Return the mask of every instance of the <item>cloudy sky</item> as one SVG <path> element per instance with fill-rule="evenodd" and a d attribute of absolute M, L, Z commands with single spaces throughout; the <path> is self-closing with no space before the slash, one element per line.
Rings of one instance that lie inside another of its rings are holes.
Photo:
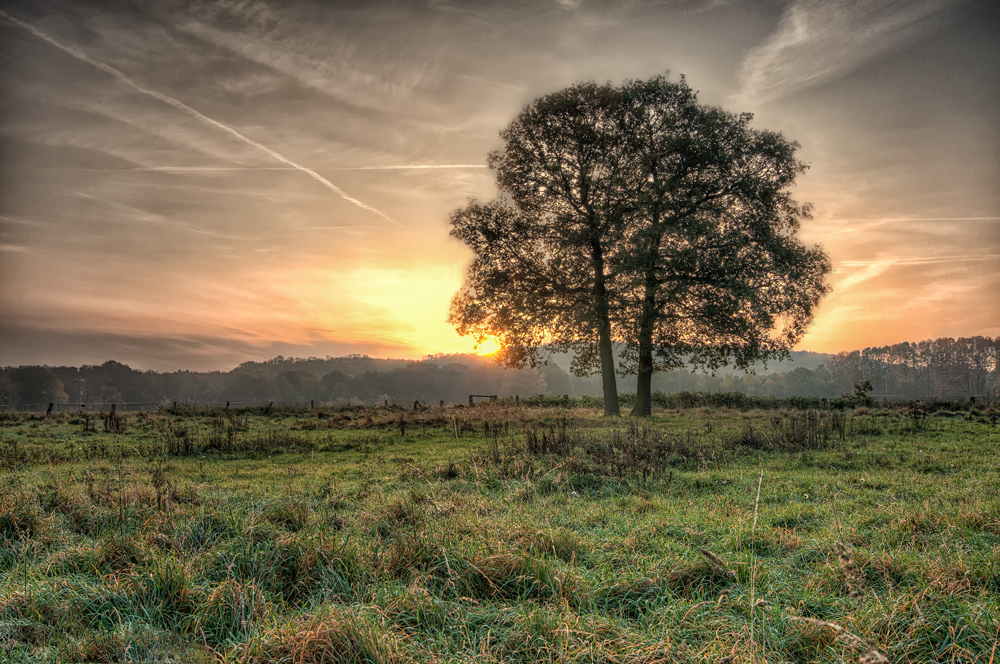
<path fill-rule="evenodd" d="M 77 364 L 116 359 L 144 369 L 227 369 L 247 359 L 357 353 L 396 358 L 473 349 L 445 323 L 449 303 L 472 256 L 448 235 L 448 214 L 471 198 L 490 199 L 495 193 L 485 155 L 499 146 L 498 132 L 532 99 L 583 80 L 620 82 L 667 72 L 685 75 L 702 102 L 755 113 L 754 126 L 779 131 L 802 144 L 800 156 L 811 165 L 794 194 L 816 207 L 801 233 L 804 242 L 823 244 L 834 263 L 832 287 L 800 349 L 828 352 L 937 336 L 1000 335 L 1000 8 L 991 0 L 558 1 L 370 0 L 200 0 L 3 1 L 0 14 L 0 364 Z"/>

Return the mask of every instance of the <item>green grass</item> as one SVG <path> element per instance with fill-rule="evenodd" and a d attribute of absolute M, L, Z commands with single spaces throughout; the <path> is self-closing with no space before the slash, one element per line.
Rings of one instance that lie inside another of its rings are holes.
<path fill-rule="evenodd" d="M 110 424 L 75 412 L 53 416 L 5 415 L 0 420 L 0 660 L 14 662 L 774 662 L 994 662 L 1000 619 L 1000 465 L 993 411 L 944 411 L 916 418 L 911 411 L 733 411 L 708 407 L 663 411 L 644 421 L 604 419 L 593 409 L 490 404 L 416 412 L 382 409 L 229 413 L 222 411 L 130 413 Z"/>

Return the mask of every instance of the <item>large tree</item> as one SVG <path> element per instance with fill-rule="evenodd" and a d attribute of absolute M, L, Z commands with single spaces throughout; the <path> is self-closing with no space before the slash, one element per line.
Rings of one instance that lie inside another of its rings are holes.
<path fill-rule="evenodd" d="M 830 264 L 821 249 L 804 247 L 795 236 L 800 219 L 808 215 L 808 206 L 797 205 L 787 190 L 806 166 L 793 157 L 798 145 L 777 133 L 750 129 L 751 114 L 734 115 L 722 109 L 702 106 L 682 76 L 678 84 L 658 77 L 628 83 L 621 89 L 626 102 L 621 121 L 622 140 L 627 141 L 635 205 L 625 224 L 627 235 L 617 268 L 625 320 L 629 322 L 625 368 L 638 373 L 634 415 L 650 415 L 652 372 L 687 365 L 711 369 L 728 365 L 745 369 L 758 360 L 784 358 L 801 337 L 820 297 L 826 292 L 823 281 Z"/>
<path fill-rule="evenodd" d="M 607 413 L 618 413 L 612 342 L 623 344 L 624 369 L 638 373 L 636 415 L 650 414 L 652 372 L 687 364 L 712 370 L 728 363 L 743 368 L 758 360 L 783 357 L 800 338 L 824 289 L 823 277 L 830 267 L 822 250 L 805 248 L 794 235 L 808 208 L 794 203 L 787 190 L 804 166 L 793 157 L 797 146 L 776 133 L 751 130 L 749 115 L 736 116 L 720 109 L 701 106 L 683 78 L 677 83 L 656 77 L 619 86 L 582 84 L 536 100 L 502 133 L 504 149 L 489 156 L 503 198 L 487 205 L 473 203 L 453 216 L 453 232 L 476 252 L 465 287 L 454 299 L 451 319 L 462 333 L 498 337 L 502 350 L 497 360 L 512 366 L 544 360 L 545 351 L 575 350 L 577 373 L 600 366 Z"/>
<path fill-rule="evenodd" d="M 537 364 L 546 352 L 575 350 L 574 372 L 584 374 L 599 365 L 602 377 L 606 414 L 619 415 L 612 343 L 616 336 L 612 311 L 612 255 L 621 244 L 623 220 L 634 200 L 629 187 L 629 157 L 617 126 L 621 114 L 622 94 L 617 88 L 586 83 L 540 98 L 531 104 L 501 134 L 505 147 L 488 158 L 503 198 L 486 206 L 473 203 L 454 214 L 452 234 L 467 243 L 477 254 L 465 285 L 453 301 L 451 319 L 461 333 L 496 337 L 502 346 L 497 361 L 512 367 Z"/>

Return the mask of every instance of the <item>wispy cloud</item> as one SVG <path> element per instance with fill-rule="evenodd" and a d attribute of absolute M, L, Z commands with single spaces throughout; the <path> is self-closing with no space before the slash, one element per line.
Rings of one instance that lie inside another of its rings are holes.
<path fill-rule="evenodd" d="M 908 224 L 919 225 L 925 225 L 931 223 L 959 224 L 979 222 L 993 222 L 1000 221 L 1000 217 L 990 217 L 906 217 L 892 218 L 860 219 L 846 218 L 829 220 L 830 224 L 840 225 L 842 227 L 831 230 L 827 233 L 839 235 L 853 235 L 864 230 L 871 230 L 883 227 L 904 227 Z M 912 231 L 912 227 L 907 227 L 906 232 Z M 954 228 L 946 226 L 943 228 Z"/>
<path fill-rule="evenodd" d="M 124 218 L 145 223 L 165 226 L 193 233 L 210 236 L 233 241 L 245 241 L 249 238 L 233 236 L 202 228 L 192 226 L 172 220 L 162 215 L 154 213 L 129 205 L 91 195 L 84 192 L 75 192 L 78 197 L 106 206 L 124 214 Z"/>
<path fill-rule="evenodd" d="M 382 165 L 334 168 L 330 170 L 412 170 L 435 169 L 467 169 L 488 168 L 483 164 L 405 164 L 403 165 Z"/>
<path fill-rule="evenodd" d="M 0 215 L 0 222 L 4 222 L 14 224 L 33 227 L 39 227 L 44 225 L 43 222 L 35 220 L 27 219 L 20 217 L 16 217 L 8 215 Z"/>
<path fill-rule="evenodd" d="M 757 3 L 726 0 L 583 0 L 572 10 L 555 1 L 498 3 L 464 0 L 145 0 L 105 3 L 74 0 L 9 0 L 0 8 L 37 32 L 0 15 L 0 116 L 0 337 L 4 361 L 91 362 L 112 358 L 168 367 L 233 365 L 252 356 L 365 352 L 411 356 L 468 347 L 445 322 L 450 297 L 460 285 L 471 254 L 447 235 L 449 213 L 469 198 L 486 199 L 497 193 L 483 156 L 502 145 L 496 134 L 532 99 L 582 80 L 619 81 L 665 71 L 684 72 L 710 103 L 726 104 L 731 93 L 766 101 L 817 85 L 815 104 L 802 95 L 760 109 L 762 125 L 797 137 L 812 168 L 796 195 L 816 204 L 816 219 L 803 224 L 803 241 L 824 245 L 837 268 L 804 348 L 837 350 L 913 336 L 989 334 L 1000 320 L 992 303 L 1000 285 L 995 142 L 995 41 L 986 19 L 996 14 L 987 0 L 778 0 Z M 258 146 L 262 145 L 296 162 L 404 225 L 396 228 L 299 169 Z"/>
<path fill-rule="evenodd" d="M 282 167 L 250 166 L 150 166 L 146 167 L 122 168 L 72 168 L 52 167 L 29 169 L 24 170 L 99 172 L 207 172 L 272 171 L 285 171 L 300 170 L 290 166 Z M 404 164 L 402 165 L 379 165 L 329 168 L 324 170 L 343 171 L 388 170 L 480 169 L 489 168 L 484 164 Z"/>
<path fill-rule="evenodd" d="M 842 221 L 857 222 L 915 222 L 938 221 L 1000 221 L 1000 217 L 990 217 L 907 217 L 891 218 L 869 219 L 851 219 Z"/>
<path fill-rule="evenodd" d="M 842 295 L 847 290 L 855 288 L 861 284 L 877 277 L 897 263 L 896 259 L 890 259 L 878 258 L 880 259 L 861 263 L 860 262 L 855 266 L 863 268 L 851 274 L 834 284 L 834 290 L 838 295 Z M 845 262 L 840 264 L 847 266 Z"/>
<path fill-rule="evenodd" d="M 899 258 L 888 261 L 882 259 L 870 261 L 841 261 L 838 265 L 846 267 L 885 266 L 881 271 L 891 265 L 916 265 L 971 262 L 1000 259 L 1000 254 L 937 256 L 910 258 Z"/>
<path fill-rule="evenodd" d="M 141 86 L 119 70 L 55 39 L 31 25 L 0 10 L 0 17 L 4 18 L 66 53 L 107 73 L 137 91 L 167 104 L 205 123 L 228 133 L 247 144 L 267 154 L 278 161 L 311 177 L 342 198 L 355 205 L 380 217 L 393 225 L 400 225 L 383 212 L 351 196 L 317 172 L 248 137 L 230 126 L 209 117 L 175 98 L 157 91 Z"/>
<path fill-rule="evenodd" d="M 891 0 L 793 0 L 785 11 L 776 31 L 764 43 L 750 51 L 743 62 L 740 75 L 741 87 L 733 99 L 740 105 L 759 104 L 839 77 L 855 69 L 874 56 L 890 50 L 937 27 L 944 11 L 963 0 L 913 0 L 906 2 L 895 2 Z"/>
<path fill-rule="evenodd" d="M 176 26 L 180 30 L 286 76 L 302 85 L 361 109 L 382 110 L 411 98 L 416 91 L 428 86 L 433 87 L 447 68 L 446 62 L 428 41 L 415 38 L 409 31 L 392 33 L 396 52 L 387 52 L 382 44 L 359 38 L 352 28 L 359 14 L 399 19 L 406 11 L 388 4 L 368 3 L 355 7 L 330 4 L 322 13 L 326 16 L 322 29 L 317 31 L 315 10 L 304 16 L 297 15 L 295 4 L 285 5 L 279 13 L 267 3 L 240 0 L 236 2 L 210 2 L 194 8 L 195 18 Z M 411 57 L 399 57 L 409 50 Z"/>

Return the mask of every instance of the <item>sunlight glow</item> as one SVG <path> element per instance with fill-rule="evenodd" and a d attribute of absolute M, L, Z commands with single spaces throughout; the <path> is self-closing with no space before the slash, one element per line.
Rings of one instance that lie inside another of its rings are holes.
<path fill-rule="evenodd" d="M 501 347 L 499 341 L 494 337 L 485 338 L 481 343 L 476 344 L 475 351 L 478 355 L 485 356 L 491 356 L 497 353 Z"/>

